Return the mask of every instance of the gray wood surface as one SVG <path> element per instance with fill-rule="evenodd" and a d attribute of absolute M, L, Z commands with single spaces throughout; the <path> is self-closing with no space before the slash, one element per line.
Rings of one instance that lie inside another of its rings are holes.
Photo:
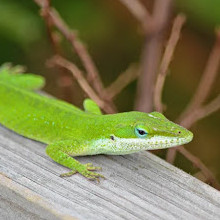
<path fill-rule="evenodd" d="M 189 175 L 148 152 L 144 152 L 123 156 L 108 156 L 102 155 L 90 157 L 78 157 L 81 162 L 92 162 L 97 166 L 101 165 L 103 169 L 102 173 L 106 176 L 107 180 L 102 180 L 100 184 L 87 180 L 83 177 L 77 174 L 68 178 L 60 178 L 59 174 L 67 171 L 67 169 L 54 162 L 45 155 L 45 145 L 20 136 L 9 130 L 0 126 L 0 219 L 114 219 L 214 219 L 220 219 L 220 193 L 216 190 Z"/>

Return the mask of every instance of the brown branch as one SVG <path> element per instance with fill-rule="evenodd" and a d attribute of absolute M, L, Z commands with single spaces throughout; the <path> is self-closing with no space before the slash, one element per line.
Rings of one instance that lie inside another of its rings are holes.
<path fill-rule="evenodd" d="M 191 127 L 194 123 L 201 119 L 206 117 L 211 114 L 219 110 L 220 108 L 220 93 L 219 95 L 207 104 L 205 106 L 199 107 L 196 109 L 195 109 L 182 120 L 180 124 L 185 127 L 187 128 Z"/>
<path fill-rule="evenodd" d="M 41 15 L 44 19 L 46 26 L 46 28 L 48 35 L 50 43 L 51 43 L 52 49 L 54 52 L 54 54 L 62 56 L 63 54 L 60 44 L 60 38 L 57 33 L 55 33 L 53 24 L 52 23 L 49 15 L 50 7 L 50 0 L 45 0 L 43 5 L 41 9 Z M 63 98 L 67 101 L 71 101 L 72 99 L 71 86 L 70 88 L 71 82 L 70 78 L 66 75 L 66 74 L 63 68 L 58 68 L 59 80 L 59 86 L 62 87 L 62 89 L 60 90 L 60 94 L 62 94 L 62 98 Z M 59 90 L 60 88 L 58 86 L 58 88 Z"/>
<path fill-rule="evenodd" d="M 146 38 L 146 42 L 142 57 L 142 73 L 138 81 L 137 94 L 137 100 L 135 104 L 135 108 L 139 110 L 148 112 L 148 111 L 152 110 L 153 104 L 153 85 L 155 78 L 157 68 L 161 52 L 162 44 L 162 32 L 165 27 L 167 22 L 172 0 L 164 0 L 166 1 L 159 0 L 155 1 L 153 14 L 152 17 L 143 4 L 138 0 L 118 0 L 123 4 L 124 4 L 133 15 L 141 24 L 145 32 Z M 144 101 L 144 96 L 147 97 Z"/>
<path fill-rule="evenodd" d="M 55 9 L 52 9 L 50 13 L 51 18 L 54 24 L 62 33 L 71 43 L 74 49 L 80 58 L 85 68 L 88 75 L 88 78 L 90 82 L 98 93 L 101 94 L 103 93 L 103 85 L 99 76 L 98 70 L 97 69 L 93 61 L 86 48 L 77 38 L 76 33 L 73 32 L 75 31 L 70 31 L 70 30 L 60 17 L 58 13 Z"/>
<path fill-rule="evenodd" d="M 129 84 L 133 81 L 140 75 L 140 71 L 138 66 L 135 64 L 131 64 L 125 72 L 120 74 L 118 78 L 109 86 L 105 89 L 106 92 L 111 99 L 115 97 L 118 94 Z"/>
<path fill-rule="evenodd" d="M 88 80 L 101 98 L 105 101 L 106 105 L 109 106 L 108 111 L 108 113 L 113 113 L 117 112 L 116 106 L 114 104 L 110 97 L 105 92 L 102 81 L 101 80 L 97 69 L 94 63 L 85 46 L 77 39 L 76 32 L 70 29 L 67 25 L 62 19 L 58 13 L 54 8 L 50 7 L 47 1 L 49 0 L 34 0 L 42 9 L 42 10 L 46 9 L 46 16 L 44 16 L 45 20 L 47 19 L 46 23 L 47 22 L 55 26 L 64 36 L 71 44 L 73 49 L 77 54 L 80 58 L 84 66 L 87 73 L 87 78 Z"/>
<path fill-rule="evenodd" d="M 184 127 L 186 128 L 190 128 L 193 124 L 199 120 L 204 118 L 220 109 L 220 95 L 218 95 L 218 96 L 205 106 L 198 108 L 192 111 L 191 114 L 186 117 L 182 120 L 180 124 Z M 180 146 L 178 147 L 169 149 L 166 156 L 166 159 L 169 163 L 173 164 L 176 156 L 176 151 L 180 148 L 182 148 L 182 146 Z M 192 160 L 191 162 L 193 162 Z"/>
<path fill-rule="evenodd" d="M 48 15 L 50 19 L 50 20 L 56 27 L 65 37 L 72 45 L 72 46 L 74 50 L 80 58 L 85 68 L 88 75 L 88 77 L 91 83 L 99 94 L 103 94 L 103 85 L 99 76 L 99 74 L 95 65 L 92 59 L 84 45 L 78 40 L 76 35 L 74 31 L 70 30 L 70 29 L 67 25 L 61 18 L 57 11 L 53 8 L 49 7 L 51 8 L 48 11 Z M 34 0 L 40 7 L 44 8 L 47 3 L 47 0 Z"/>
<path fill-rule="evenodd" d="M 45 8 L 43 7 L 47 6 L 48 2 L 45 0 L 34 0 L 40 7 Z"/>
<path fill-rule="evenodd" d="M 154 105 L 156 110 L 160 112 L 164 111 L 163 110 L 162 97 L 162 92 L 164 85 L 165 80 L 167 72 L 168 72 L 168 68 L 172 60 L 173 54 L 180 36 L 180 33 L 183 25 L 186 19 L 185 16 L 186 15 L 180 14 L 174 19 L 174 21 L 170 37 L 167 44 L 159 69 L 159 71 L 156 82 L 154 92 Z"/>
<path fill-rule="evenodd" d="M 153 93 L 156 75 L 158 68 L 159 61 L 161 56 L 163 41 L 164 30 L 168 22 L 169 18 L 169 14 L 171 6 L 172 0 L 155 0 L 152 18 L 153 23 L 156 24 L 157 30 L 151 33 L 147 33 L 146 38 L 145 45 L 143 51 L 142 59 L 141 64 L 141 74 L 138 80 L 137 93 L 137 97 L 135 107 L 138 111 L 149 112 L 153 110 Z"/>
<path fill-rule="evenodd" d="M 42 4 L 41 12 L 41 16 L 44 18 L 47 30 L 47 31 L 49 38 L 50 41 L 53 49 L 55 53 L 55 54 L 59 54 L 62 55 L 61 49 L 59 43 L 58 38 L 54 32 L 53 29 L 53 25 L 50 18 L 49 14 L 50 8 L 50 0 L 44 0 L 44 4 Z"/>
<path fill-rule="evenodd" d="M 106 112 L 111 112 L 113 111 L 109 105 L 105 103 L 93 89 L 88 83 L 86 79 L 85 79 L 81 70 L 75 65 L 71 62 L 65 59 L 60 56 L 55 56 L 49 61 L 49 65 L 51 66 L 56 65 L 66 69 L 69 70 L 76 79 L 80 86 L 87 95 L 92 99 Z"/>
<path fill-rule="evenodd" d="M 220 63 L 220 29 L 219 29 L 217 30 L 216 31 L 216 40 L 212 50 L 209 56 L 205 69 L 198 86 L 196 91 L 192 99 L 189 104 L 184 111 L 177 120 L 180 124 L 188 128 L 194 123 L 198 120 L 205 117 L 207 115 L 212 113 L 212 109 L 210 111 L 210 105 L 214 112 L 215 111 L 216 111 L 215 107 L 216 105 L 218 110 L 218 104 L 216 104 L 216 102 L 218 103 L 218 98 L 219 96 L 207 105 L 203 107 L 201 107 L 201 105 L 209 95 L 211 88 L 214 82 L 218 72 L 218 70 Z M 175 159 L 176 155 L 176 150 L 174 147 L 173 149 L 169 149 L 166 156 L 167 161 L 171 163 L 173 163 Z M 214 102 L 214 107 L 213 105 Z"/>
<path fill-rule="evenodd" d="M 212 50 L 209 56 L 204 72 L 197 88 L 196 92 L 195 92 L 193 97 L 189 104 L 179 118 L 178 121 L 182 121 L 189 114 L 191 114 L 191 111 L 199 106 L 204 103 L 204 102 L 207 98 L 209 94 L 213 84 L 215 81 L 220 63 L 220 29 L 216 30 L 216 40 Z"/>
<path fill-rule="evenodd" d="M 152 18 L 150 14 L 141 1 L 137 0 L 118 0 L 124 5 L 125 5 L 130 12 L 139 22 L 142 26 L 143 30 L 150 32 L 150 30 L 149 30 L 152 25 Z"/>

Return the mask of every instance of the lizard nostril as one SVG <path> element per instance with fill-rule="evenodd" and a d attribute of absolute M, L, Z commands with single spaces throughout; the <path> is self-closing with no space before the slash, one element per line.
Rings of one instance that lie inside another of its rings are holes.
<path fill-rule="evenodd" d="M 177 132 L 180 134 L 181 134 L 181 131 Z"/>

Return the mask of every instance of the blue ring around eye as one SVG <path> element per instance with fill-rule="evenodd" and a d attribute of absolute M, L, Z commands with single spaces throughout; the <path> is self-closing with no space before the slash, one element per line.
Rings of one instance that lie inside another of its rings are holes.
<path fill-rule="evenodd" d="M 135 133 L 137 137 L 141 138 L 145 138 L 147 135 L 148 134 L 147 131 L 143 130 L 145 129 L 139 128 L 135 128 Z"/>

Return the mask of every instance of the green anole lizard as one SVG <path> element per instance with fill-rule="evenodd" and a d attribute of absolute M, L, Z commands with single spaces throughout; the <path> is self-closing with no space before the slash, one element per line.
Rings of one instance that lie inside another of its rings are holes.
<path fill-rule="evenodd" d="M 0 123 L 6 127 L 28 138 L 33 139 L 48 144 L 46 148 L 46 153 L 56 162 L 72 170 L 67 173 L 61 174 L 61 176 L 70 176 L 78 172 L 86 178 L 99 181 L 99 178 L 105 176 L 92 171 L 100 169 L 100 167 L 94 167 L 91 163 L 87 164 L 82 164 L 73 158 L 75 156 L 94 155 L 99 154 L 120 155 L 132 153 L 145 150 L 168 148 L 188 143 L 192 140 L 193 134 L 186 129 L 170 121 L 163 115 L 157 112 L 148 113 L 138 112 L 137 111 L 103 115 L 96 103 L 89 99 L 84 100 L 84 111 L 72 105 L 62 101 L 40 95 L 33 91 L 40 88 L 44 85 L 44 78 L 30 74 L 12 74 L 7 68 L 0 70 Z"/>

